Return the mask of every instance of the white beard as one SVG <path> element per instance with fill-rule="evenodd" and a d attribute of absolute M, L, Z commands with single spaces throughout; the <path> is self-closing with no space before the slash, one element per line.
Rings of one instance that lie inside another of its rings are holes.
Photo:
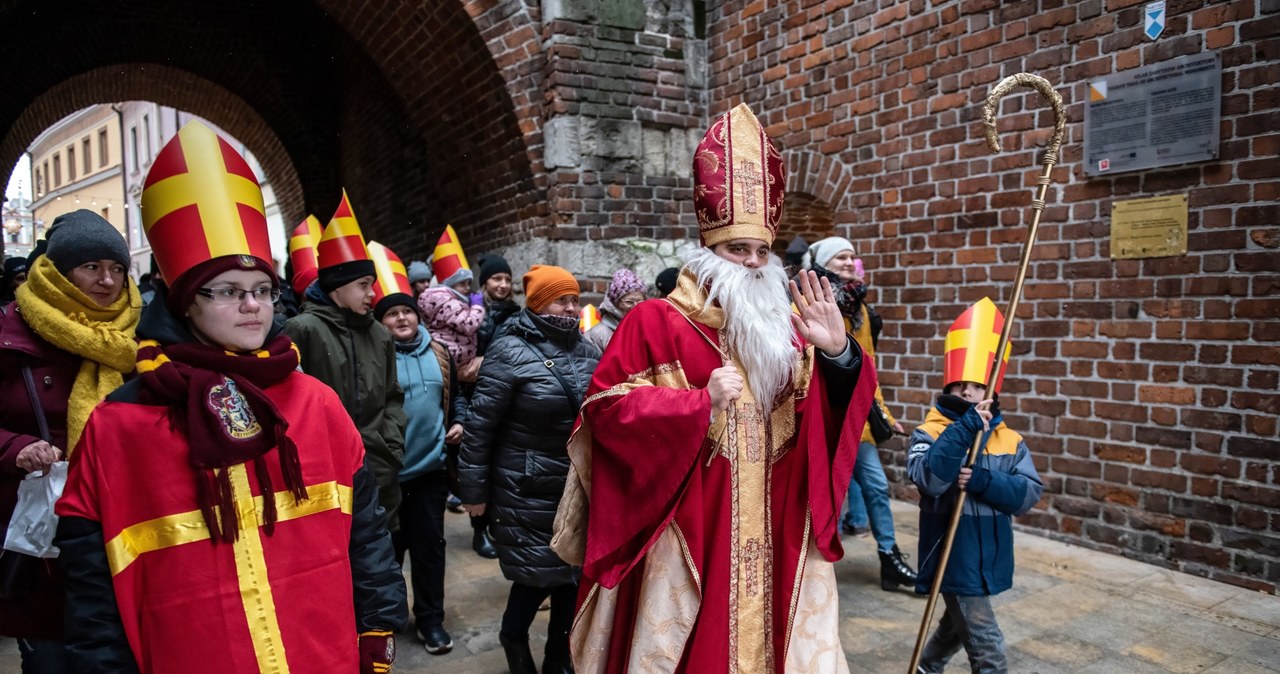
<path fill-rule="evenodd" d="M 766 409 L 771 409 L 773 401 L 791 382 L 798 353 L 796 340 L 790 317 L 792 312 L 785 271 L 778 256 L 770 254 L 768 265 L 758 269 L 751 269 L 720 257 L 707 248 L 697 248 L 686 256 L 686 266 L 708 291 L 705 307 L 719 304 L 725 314 L 724 334 L 729 352 L 744 369 L 753 395 Z"/>

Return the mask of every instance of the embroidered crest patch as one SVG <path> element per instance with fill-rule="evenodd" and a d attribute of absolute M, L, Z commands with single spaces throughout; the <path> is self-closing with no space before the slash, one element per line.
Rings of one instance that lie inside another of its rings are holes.
<path fill-rule="evenodd" d="M 224 377 L 224 384 L 211 387 L 207 402 L 209 407 L 220 419 L 225 433 L 230 437 L 237 440 L 243 440 L 254 437 L 260 433 L 262 429 L 245 399 L 232 380 Z"/>

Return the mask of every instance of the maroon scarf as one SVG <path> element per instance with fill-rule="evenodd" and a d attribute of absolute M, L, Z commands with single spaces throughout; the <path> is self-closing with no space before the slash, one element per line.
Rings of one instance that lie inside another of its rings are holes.
<path fill-rule="evenodd" d="M 263 499 L 266 534 L 273 534 L 276 515 L 274 488 L 264 455 L 276 446 L 286 486 L 297 501 L 307 498 L 297 447 L 287 435 L 288 423 L 262 389 L 283 381 L 299 365 L 299 354 L 289 337 L 280 334 L 258 351 L 247 354 L 235 354 L 216 347 L 193 342 L 181 342 L 163 345 L 153 340 L 142 340 L 138 353 L 138 370 L 141 383 L 152 399 L 169 406 L 171 423 L 185 435 L 189 446 L 189 461 L 196 474 L 199 505 L 212 539 L 232 542 L 238 538 L 239 527 L 227 467 L 252 461 Z M 221 510 L 221 525 L 215 511 L 215 505 Z"/>

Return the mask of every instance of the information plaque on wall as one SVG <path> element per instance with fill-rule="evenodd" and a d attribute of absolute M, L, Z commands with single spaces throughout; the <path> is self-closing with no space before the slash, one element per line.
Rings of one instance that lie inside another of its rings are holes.
<path fill-rule="evenodd" d="M 1085 109 L 1085 170 L 1087 175 L 1095 176 L 1209 160 L 1218 157 L 1221 102 L 1221 61 L 1217 52 L 1178 58 L 1090 81 Z"/>
<path fill-rule="evenodd" d="M 1114 259 L 1133 259 L 1163 257 L 1187 254 L 1188 200 L 1186 194 L 1112 202 L 1110 255 Z"/>

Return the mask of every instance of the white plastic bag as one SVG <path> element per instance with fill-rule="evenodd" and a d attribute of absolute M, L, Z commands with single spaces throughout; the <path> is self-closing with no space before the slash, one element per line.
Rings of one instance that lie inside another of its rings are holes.
<path fill-rule="evenodd" d="M 54 512 L 54 505 L 61 496 L 65 487 L 68 465 L 67 461 L 57 461 L 44 475 L 30 472 L 19 485 L 16 504 L 3 545 L 4 549 L 43 558 L 56 558 L 59 554 L 58 548 L 52 544 L 59 519 Z"/>

